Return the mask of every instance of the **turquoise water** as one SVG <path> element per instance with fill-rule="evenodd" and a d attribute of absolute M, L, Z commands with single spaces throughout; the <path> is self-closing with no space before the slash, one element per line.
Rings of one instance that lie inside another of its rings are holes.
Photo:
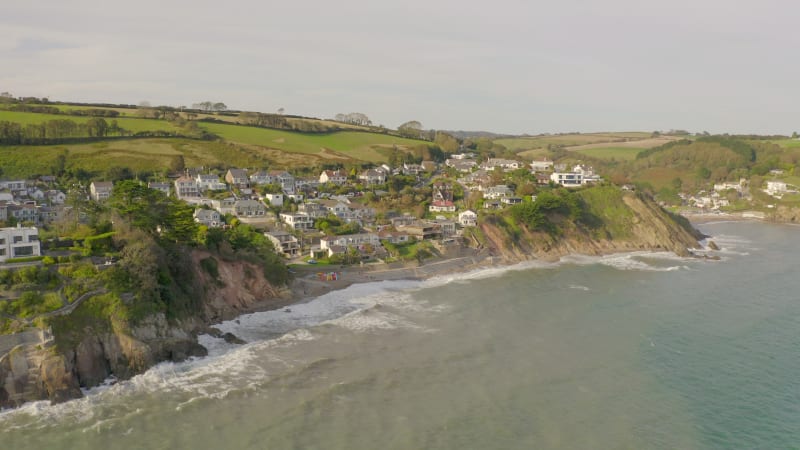
<path fill-rule="evenodd" d="M 220 326 L 250 342 L 238 347 L 204 336 L 211 356 L 180 364 L 161 364 L 139 377 L 88 392 L 86 398 L 56 406 L 38 403 L 0 414 L 0 448 L 47 448 L 458 449 L 561 448 L 794 448 L 800 446 L 800 293 L 798 228 L 751 223 L 720 223 L 701 226 L 721 247 L 721 261 L 684 259 L 665 254 L 627 254 L 601 258 L 571 257 L 557 264 L 535 263 L 419 282 L 389 282 L 355 286 L 282 311 L 254 314 Z"/>

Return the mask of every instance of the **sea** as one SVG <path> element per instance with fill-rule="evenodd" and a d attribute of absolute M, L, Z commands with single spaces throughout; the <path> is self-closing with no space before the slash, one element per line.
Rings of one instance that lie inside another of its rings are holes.
<path fill-rule="evenodd" d="M 702 252 L 713 258 L 683 258 L 667 253 L 632 253 L 598 257 L 570 256 L 557 263 L 533 262 L 417 281 L 386 281 L 351 286 L 282 310 L 246 315 L 218 326 L 248 342 L 237 346 L 209 336 L 200 336 L 210 355 L 181 363 L 163 363 L 130 380 L 114 381 L 87 391 L 84 398 L 57 405 L 39 401 L 0 413 L 0 449 L 679 449 L 800 449 L 800 227 L 748 222 L 723 222 L 698 225 L 721 249 Z"/>

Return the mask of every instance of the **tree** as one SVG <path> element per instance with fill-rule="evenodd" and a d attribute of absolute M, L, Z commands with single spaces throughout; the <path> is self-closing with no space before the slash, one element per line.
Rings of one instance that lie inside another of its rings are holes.
<path fill-rule="evenodd" d="M 225 104 L 221 102 L 218 102 L 213 104 L 212 109 L 215 111 L 225 111 L 228 109 L 226 105 Z"/>
<path fill-rule="evenodd" d="M 399 126 L 398 129 L 399 134 L 404 137 L 420 139 L 422 130 L 422 125 L 419 121 L 413 120 L 404 123 Z"/>
<path fill-rule="evenodd" d="M 335 120 L 340 122 L 364 126 L 368 126 L 372 124 L 371 120 L 363 113 L 355 112 L 345 114 L 336 114 Z"/>
<path fill-rule="evenodd" d="M 183 155 L 176 155 L 171 158 L 169 165 L 170 172 L 175 173 L 182 173 L 185 168 L 185 161 Z"/>

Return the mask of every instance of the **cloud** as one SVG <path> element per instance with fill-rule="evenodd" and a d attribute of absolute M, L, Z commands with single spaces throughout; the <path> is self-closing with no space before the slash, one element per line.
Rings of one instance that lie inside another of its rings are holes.
<path fill-rule="evenodd" d="M 795 85 L 800 69 L 793 55 L 800 42 L 793 23 L 800 6 L 775 0 L 733 5 L 722 0 L 654 2 L 611 0 L 606 2 L 498 0 L 490 4 L 447 0 L 394 3 L 358 0 L 290 2 L 262 2 L 242 0 L 185 2 L 145 0 L 112 6 L 98 0 L 47 1 L 47 15 L 40 12 L 42 5 L 17 2 L 5 6 L 0 22 L 5 38 L 0 44 L 0 57 L 12 70 L 0 72 L 0 89 L 24 95 L 47 95 L 58 99 L 182 105 L 208 99 L 222 101 L 234 108 L 271 111 L 283 106 L 291 113 L 330 117 L 339 112 L 362 111 L 376 122 L 392 126 L 414 118 L 435 128 L 474 128 L 520 133 L 605 130 L 686 128 L 690 130 L 792 132 L 800 101 Z"/>

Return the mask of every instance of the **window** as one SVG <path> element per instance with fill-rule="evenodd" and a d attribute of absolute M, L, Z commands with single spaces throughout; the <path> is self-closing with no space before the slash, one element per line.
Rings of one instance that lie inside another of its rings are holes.
<path fill-rule="evenodd" d="M 33 246 L 21 246 L 23 247 L 18 247 L 13 249 L 14 251 L 14 256 L 29 256 L 33 255 Z"/>
<path fill-rule="evenodd" d="M 28 242 L 34 242 L 38 241 L 38 235 L 29 235 L 28 238 Z"/>
<path fill-rule="evenodd" d="M 0 245 L 5 245 L 6 243 L 6 239 L 4 238 L 0 238 Z"/>
<path fill-rule="evenodd" d="M 13 243 L 18 243 L 22 242 L 23 238 L 22 236 L 13 236 Z"/>
<path fill-rule="evenodd" d="M 0 256 L 5 256 L 6 254 L 6 249 L 4 248 L 0 248 Z"/>

